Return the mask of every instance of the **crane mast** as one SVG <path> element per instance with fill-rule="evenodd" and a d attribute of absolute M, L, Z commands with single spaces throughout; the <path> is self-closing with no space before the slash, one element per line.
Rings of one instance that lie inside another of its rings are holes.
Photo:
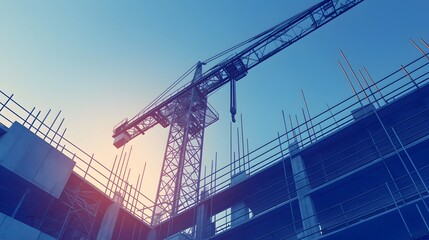
<path fill-rule="evenodd" d="M 246 76 L 249 70 L 271 57 L 365 0 L 325 0 L 319 3 L 252 38 L 241 51 L 222 61 L 204 72 L 202 70 L 203 63 L 198 62 L 192 81 L 183 87 L 146 108 L 130 120 L 126 119 L 116 125 L 113 131 L 114 145 L 118 148 L 153 127 L 159 124 L 164 127 L 170 127 L 157 193 L 152 224 L 156 224 L 169 217 L 173 216 L 198 202 L 199 196 L 199 184 L 204 133 L 205 128 L 218 120 L 218 115 L 208 104 L 207 97 L 212 93 L 227 83 L 231 83 L 231 111 L 233 122 L 236 111 L 235 100 L 235 82 Z"/>

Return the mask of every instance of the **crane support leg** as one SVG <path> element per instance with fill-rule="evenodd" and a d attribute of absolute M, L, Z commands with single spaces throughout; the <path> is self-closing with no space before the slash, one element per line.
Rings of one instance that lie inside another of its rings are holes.
<path fill-rule="evenodd" d="M 170 128 L 158 189 L 157 196 L 155 202 L 155 209 L 151 224 L 156 224 L 164 220 L 197 203 L 199 195 L 199 184 L 203 142 L 204 130 L 206 123 L 207 99 L 198 94 L 197 90 L 194 89 L 187 94 L 177 99 Z"/>

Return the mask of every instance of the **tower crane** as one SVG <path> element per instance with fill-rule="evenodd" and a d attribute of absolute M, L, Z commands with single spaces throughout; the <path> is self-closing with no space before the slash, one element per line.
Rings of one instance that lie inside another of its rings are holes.
<path fill-rule="evenodd" d="M 193 80 L 169 94 L 170 88 L 134 117 L 130 119 L 125 119 L 115 126 L 113 132 L 114 146 L 118 148 L 155 126 L 159 124 L 165 128 L 170 127 L 153 213 L 152 224 L 156 224 L 165 219 L 175 215 L 198 202 L 204 132 L 205 128 L 218 120 L 218 115 L 208 103 L 207 96 L 229 82 L 231 91 L 230 110 L 233 122 L 235 122 L 236 106 L 236 82 L 246 76 L 249 70 L 271 57 L 365 0 L 324 0 L 313 6 L 242 43 L 206 61 L 198 63 L 185 74 L 188 75 L 194 70 Z M 239 51 L 203 72 L 201 67 L 210 61 L 233 51 Z"/>

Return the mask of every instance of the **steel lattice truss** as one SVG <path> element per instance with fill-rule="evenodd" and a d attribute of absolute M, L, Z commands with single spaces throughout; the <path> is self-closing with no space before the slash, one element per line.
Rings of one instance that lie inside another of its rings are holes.
<path fill-rule="evenodd" d="M 207 101 L 205 97 L 201 95 L 195 89 L 188 94 L 182 97 L 177 100 L 174 111 L 170 128 L 158 190 L 155 205 L 153 224 L 157 223 L 198 202 L 201 159 L 202 153 L 204 131 L 206 123 Z"/>

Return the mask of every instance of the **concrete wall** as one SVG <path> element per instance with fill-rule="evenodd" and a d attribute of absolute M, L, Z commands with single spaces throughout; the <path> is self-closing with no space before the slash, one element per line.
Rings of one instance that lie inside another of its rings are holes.
<path fill-rule="evenodd" d="M 70 159 L 47 143 L 23 126 L 16 122 L 8 129 L 7 133 L 0 137 L 0 165 L 15 173 L 58 199 L 76 163 Z"/>
<path fill-rule="evenodd" d="M 0 213 L 0 240 L 25 240 L 53 240 L 56 239 L 31 227 L 4 214 Z"/>

